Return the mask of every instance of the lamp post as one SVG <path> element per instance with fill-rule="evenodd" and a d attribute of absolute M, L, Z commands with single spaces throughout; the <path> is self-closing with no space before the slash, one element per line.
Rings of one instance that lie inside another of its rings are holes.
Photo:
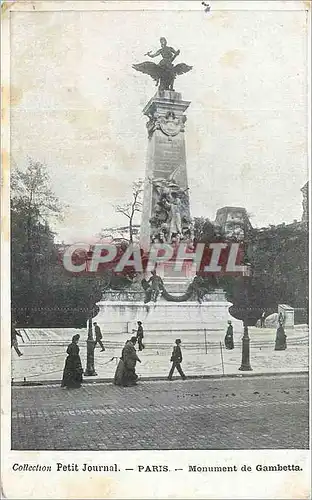
<path fill-rule="evenodd" d="M 242 356 L 241 365 L 239 369 L 241 371 L 252 371 L 252 368 L 250 364 L 250 339 L 248 330 L 249 306 L 249 281 L 252 273 L 251 264 L 246 262 L 245 267 L 246 269 L 244 273 L 244 293 L 245 297 L 244 310 L 244 316 L 243 323 L 244 331 L 242 341 Z"/>
<path fill-rule="evenodd" d="M 88 320 L 88 327 L 87 348 L 87 359 L 86 368 L 84 374 L 86 376 L 95 376 L 98 374 L 95 372 L 94 363 L 94 358 L 95 342 L 93 338 L 92 323 L 92 315 L 91 315 Z"/>
<path fill-rule="evenodd" d="M 95 342 L 93 338 L 92 322 L 93 314 L 93 307 L 91 306 L 93 298 L 93 294 L 91 294 L 89 308 L 88 328 L 87 347 L 87 359 L 86 368 L 84 374 L 86 376 L 97 376 L 94 365 L 94 358 Z M 86 271 L 89 272 L 89 267 L 92 256 L 92 252 L 90 249 L 87 253 L 86 267 Z M 89 282 L 90 284 L 93 278 Z"/>

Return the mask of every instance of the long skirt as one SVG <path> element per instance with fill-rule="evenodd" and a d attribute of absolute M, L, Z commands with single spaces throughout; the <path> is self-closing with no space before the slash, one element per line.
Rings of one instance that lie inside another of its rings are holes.
<path fill-rule="evenodd" d="M 277 329 L 275 343 L 275 350 L 284 350 L 287 348 L 287 344 L 286 339 L 287 337 L 282 326 Z"/>
<path fill-rule="evenodd" d="M 133 363 L 126 364 L 128 363 L 126 361 L 125 366 L 125 368 L 123 380 L 123 384 L 124 386 L 128 386 L 135 385 L 138 379 L 138 377 L 136 373 L 135 372 L 135 364 L 133 367 Z"/>
<path fill-rule="evenodd" d="M 63 377 L 61 385 L 62 387 L 75 388 L 80 388 L 82 381 L 82 375 L 83 371 L 80 357 L 79 355 L 73 356 L 69 355 L 66 359 L 63 373 Z"/>
<path fill-rule="evenodd" d="M 282 350 L 286 350 L 287 348 L 287 346 L 286 337 L 283 339 L 277 339 L 275 342 L 275 349 L 273 350 L 277 351 Z"/>
<path fill-rule="evenodd" d="M 224 341 L 226 349 L 232 350 L 233 348 L 234 350 L 234 344 L 233 337 L 231 336 L 225 336 L 225 340 Z"/>
<path fill-rule="evenodd" d="M 114 380 L 114 384 L 119 386 L 123 385 L 124 379 L 125 368 L 124 363 L 122 359 L 120 359 L 115 372 Z"/>
<path fill-rule="evenodd" d="M 131 364 L 130 368 L 122 359 L 120 359 L 116 369 L 114 379 L 114 383 L 115 385 L 124 386 L 128 386 L 135 385 L 136 381 L 137 381 L 138 377 L 135 372 L 135 368 Z"/>

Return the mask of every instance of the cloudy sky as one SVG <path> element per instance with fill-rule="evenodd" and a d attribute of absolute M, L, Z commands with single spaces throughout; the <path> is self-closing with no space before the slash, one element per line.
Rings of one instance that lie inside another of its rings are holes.
<path fill-rule="evenodd" d="M 91 238 L 104 227 L 126 224 L 126 219 L 114 210 L 114 204 L 130 199 L 132 182 L 144 176 L 147 144 L 146 121 L 141 110 L 156 91 L 151 77 L 134 71 L 130 65 L 147 60 L 143 53 L 159 48 L 159 36 L 166 36 L 170 45 L 182 51 L 177 61 L 193 65 L 193 71 L 176 79 L 175 88 L 190 102 L 186 132 L 187 163 L 193 216 L 206 216 L 214 220 L 216 210 L 225 205 L 245 207 L 251 214 L 254 227 L 301 218 L 302 210 L 300 189 L 308 178 L 307 155 L 307 18 L 304 10 L 223 10 L 214 9 L 208 14 L 200 7 L 192 10 L 167 11 L 103 11 L 13 12 L 11 19 L 11 96 L 13 105 L 11 115 L 11 151 L 13 163 L 22 168 L 28 155 L 47 164 L 54 192 L 66 206 L 64 221 L 55 225 L 58 240 L 81 241 Z"/>

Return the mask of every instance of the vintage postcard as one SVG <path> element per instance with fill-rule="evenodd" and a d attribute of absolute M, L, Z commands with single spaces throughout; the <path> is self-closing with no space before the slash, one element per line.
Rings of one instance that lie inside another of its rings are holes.
<path fill-rule="evenodd" d="M 311 1 L 130 1 L 11 1 L 2 1 L 1 77 L 2 81 L 1 262 L 1 495 L 8 499 L 310 499 L 309 326 L 309 276 Z"/>

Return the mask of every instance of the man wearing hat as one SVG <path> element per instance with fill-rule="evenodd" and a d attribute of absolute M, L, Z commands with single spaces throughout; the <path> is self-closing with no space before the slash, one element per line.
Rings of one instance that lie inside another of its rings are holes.
<path fill-rule="evenodd" d="M 143 330 L 142 323 L 141 321 L 137 321 L 138 326 L 136 336 L 138 343 L 139 351 L 141 351 L 144 349 L 143 340 L 144 335 Z"/>
<path fill-rule="evenodd" d="M 95 322 L 93 323 L 94 327 L 95 335 L 95 340 L 94 349 L 96 345 L 98 342 L 101 348 L 101 352 L 105 351 L 105 348 L 102 341 L 102 335 L 101 330 L 97 322 Z"/>
<path fill-rule="evenodd" d="M 180 345 L 181 343 L 181 339 L 176 339 L 175 342 L 176 345 L 173 348 L 173 349 L 170 361 L 172 362 L 172 365 L 168 376 L 168 380 L 172 380 L 173 373 L 175 369 L 176 367 L 178 371 L 183 380 L 187 379 L 181 367 L 182 357 L 182 353 Z"/>

